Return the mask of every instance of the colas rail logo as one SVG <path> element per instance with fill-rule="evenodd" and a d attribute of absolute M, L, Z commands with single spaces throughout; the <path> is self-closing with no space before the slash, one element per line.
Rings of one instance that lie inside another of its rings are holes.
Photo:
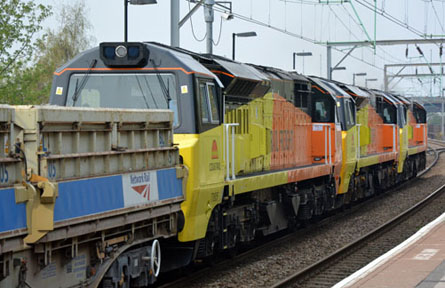
<path fill-rule="evenodd" d="M 212 155 L 211 159 L 218 159 L 218 149 L 216 140 L 213 140 L 212 147 Z"/>
<path fill-rule="evenodd" d="M 148 200 L 150 200 L 150 173 L 146 172 L 136 175 L 131 175 L 130 178 L 130 182 L 131 188 L 143 197 Z"/>

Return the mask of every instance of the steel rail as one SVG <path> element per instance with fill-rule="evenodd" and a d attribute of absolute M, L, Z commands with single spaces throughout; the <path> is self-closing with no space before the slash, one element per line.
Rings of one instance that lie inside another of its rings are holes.
<path fill-rule="evenodd" d="M 428 142 L 432 144 L 445 146 L 445 141 L 440 140 L 436 139 L 432 139 L 430 138 L 429 137 Z"/>

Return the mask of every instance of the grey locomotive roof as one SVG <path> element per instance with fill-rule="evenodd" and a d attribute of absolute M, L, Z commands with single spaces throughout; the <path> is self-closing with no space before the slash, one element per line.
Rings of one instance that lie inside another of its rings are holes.
<path fill-rule="evenodd" d="M 371 92 L 372 93 L 378 96 L 380 96 L 384 97 L 390 102 L 394 105 L 397 106 L 398 103 L 399 105 L 399 101 L 392 96 L 392 95 L 379 90 L 370 90 Z"/>
<path fill-rule="evenodd" d="M 305 76 L 296 72 L 297 71 L 291 71 L 290 74 L 294 80 L 305 82 L 310 82 L 310 80 Z"/>
<path fill-rule="evenodd" d="M 220 65 L 225 69 L 231 74 L 236 77 L 241 78 L 249 79 L 259 81 L 261 81 L 268 80 L 263 78 L 262 75 L 258 73 L 248 65 L 243 63 L 235 62 L 228 61 L 216 58 L 212 59 Z"/>
<path fill-rule="evenodd" d="M 330 81 L 322 79 L 320 80 L 325 84 L 330 87 L 335 91 L 337 96 L 341 96 L 349 98 L 351 98 L 349 94 L 344 90 L 340 87 L 334 83 Z"/>
<path fill-rule="evenodd" d="M 179 50 L 170 48 L 172 47 L 165 46 L 161 44 L 152 42 L 147 42 L 149 43 L 145 43 L 149 48 L 149 49 L 154 47 L 160 51 L 163 51 L 164 53 L 168 53 L 170 57 L 175 58 L 184 66 L 187 70 L 192 71 L 199 73 L 206 74 L 213 77 L 222 88 L 224 86 L 220 81 L 217 76 L 194 58 L 192 57 L 190 53 L 186 53 L 185 50 Z"/>
<path fill-rule="evenodd" d="M 370 93 L 365 90 L 361 89 L 361 88 L 356 86 L 350 85 L 345 84 L 345 85 L 350 91 L 358 96 L 363 97 L 369 98 L 371 96 Z"/>
<path fill-rule="evenodd" d="M 287 71 L 276 68 L 247 63 L 238 62 L 218 55 L 202 54 L 197 53 L 181 48 L 171 47 L 164 44 L 153 42 L 145 42 L 148 44 L 157 46 L 161 48 L 170 50 L 183 55 L 188 55 L 196 60 L 200 59 L 206 61 L 213 61 L 220 65 L 235 77 L 259 81 L 267 81 L 273 79 L 296 80 L 304 82 L 310 81 L 305 77 L 293 71 Z"/>
<path fill-rule="evenodd" d="M 80 53 L 70 60 L 61 66 L 61 67 L 57 68 L 55 72 L 58 73 L 69 67 L 74 68 L 88 68 L 90 65 L 92 59 L 100 59 L 99 51 L 99 47 L 95 47 L 84 51 Z M 84 60 L 86 61 L 82 61 L 82 57 Z"/>
<path fill-rule="evenodd" d="M 309 77 L 307 78 L 311 80 L 328 92 L 331 97 L 335 100 L 336 100 L 336 95 L 337 93 L 330 87 L 323 82 L 322 82 L 320 78 L 314 77 Z"/>

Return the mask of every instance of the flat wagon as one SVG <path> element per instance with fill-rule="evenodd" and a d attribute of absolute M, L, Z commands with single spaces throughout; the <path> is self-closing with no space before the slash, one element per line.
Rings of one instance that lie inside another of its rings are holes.
<path fill-rule="evenodd" d="M 160 244 L 164 239 L 177 235 L 181 218 L 180 204 L 183 200 L 187 171 L 179 162 L 178 148 L 173 145 L 172 136 L 173 113 L 167 110 L 158 110 L 75 108 L 47 106 L 0 106 L 0 287 L 23 287 L 32 283 L 31 287 L 80 287 L 93 286 L 114 287 L 119 283 L 141 288 L 154 281 L 160 270 Z"/>

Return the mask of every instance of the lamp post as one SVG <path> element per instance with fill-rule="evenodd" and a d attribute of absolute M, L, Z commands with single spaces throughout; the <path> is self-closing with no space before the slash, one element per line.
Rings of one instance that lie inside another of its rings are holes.
<path fill-rule="evenodd" d="M 366 79 L 365 80 L 365 87 L 368 88 L 368 82 L 372 82 L 377 81 L 379 80 L 375 78 L 368 78 Z"/>
<path fill-rule="evenodd" d="M 444 140 L 445 138 L 444 132 L 445 128 L 444 125 L 445 127 L 444 108 L 445 110 L 444 104 L 445 106 L 444 99 L 444 92 L 445 88 L 443 88 L 443 70 L 442 59 L 443 51 L 443 47 L 441 44 L 440 49 L 439 55 L 440 57 L 440 79 L 441 105 L 441 132 L 442 140 Z"/>
<path fill-rule="evenodd" d="M 133 5 L 142 5 L 153 4 L 157 4 L 157 1 L 155 0 L 124 0 L 124 41 L 127 42 L 128 42 L 128 3 L 132 4 Z"/>
<path fill-rule="evenodd" d="M 302 51 L 304 52 L 294 52 L 293 55 L 293 70 L 296 70 L 296 56 L 300 56 L 303 57 L 303 71 L 302 71 L 304 75 L 304 57 L 308 56 L 312 56 L 312 52 L 306 52 Z"/>
<path fill-rule="evenodd" d="M 346 67 L 340 66 L 341 67 L 336 67 L 330 68 L 330 74 L 329 72 L 330 78 L 329 80 L 332 80 L 332 73 L 333 71 L 342 70 L 346 70 Z"/>
<path fill-rule="evenodd" d="M 235 38 L 238 37 L 255 37 L 257 36 L 256 32 L 252 31 L 251 32 L 233 33 L 232 34 L 232 60 L 235 60 Z"/>
<path fill-rule="evenodd" d="M 441 121 L 440 132 L 442 135 L 442 140 L 445 140 L 444 130 L 445 130 L 445 118 L 444 112 L 445 100 L 443 92 L 445 91 L 445 88 L 442 88 L 440 95 L 441 93 L 441 99 L 440 99 L 442 103 L 441 115 L 440 114 Z"/>
<path fill-rule="evenodd" d="M 366 73 L 353 73 L 353 85 L 355 85 L 355 77 L 358 76 L 365 76 L 368 74 Z"/>

